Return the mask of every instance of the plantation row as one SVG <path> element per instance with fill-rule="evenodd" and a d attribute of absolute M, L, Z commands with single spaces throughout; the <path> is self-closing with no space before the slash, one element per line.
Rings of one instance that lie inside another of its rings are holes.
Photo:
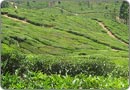
<path fill-rule="evenodd" d="M 15 75 L 6 74 L 5 76 L 2 76 L 2 86 L 4 86 L 4 88 L 13 89 L 44 89 L 105 89 L 124 90 L 127 88 L 128 84 L 127 78 L 123 78 L 121 77 L 117 78 L 110 75 L 106 77 L 102 76 L 93 76 L 89 75 L 89 76 L 84 74 L 80 74 L 73 77 L 69 76 L 70 75 L 66 75 L 64 76 L 59 74 L 47 75 L 40 72 L 29 72 L 27 76 L 26 74 L 24 78 L 20 78 L 19 76 Z"/>
<path fill-rule="evenodd" d="M 28 55 L 22 54 L 15 50 L 15 51 L 6 52 L 2 53 L 2 80 L 2 86 L 5 88 L 19 88 L 23 89 L 27 88 L 34 89 L 32 88 L 51 89 L 57 88 L 60 89 L 68 89 L 75 88 L 79 89 L 96 88 L 125 88 L 127 87 L 128 67 L 122 67 L 115 64 L 109 61 L 109 63 L 105 57 L 99 58 L 93 56 L 89 57 L 84 57 L 80 58 L 72 57 L 59 56 L 59 57 L 52 56 L 32 55 L 33 54 Z"/>
<path fill-rule="evenodd" d="M 75 75 L 83 73 L 87 75 L 91 75 L 93 76 L 95 75 L 106 76 L 110 74 L 111 74 L 114 76 L 122 76 L 127 77 L 128 75 L 128 67 L 122 67 L 111 62 L 110 62 L 108 58 L 102 57 L 96 57 L 92 56 L 88 57 L 76 57 L 70 56 L 72 57 L 62 56 L 55 56 L 47 55 L 49 56 L 35 55 L 27 55 L 21 54 L 17 51 L 14 51 L 10 52 L 6 52 L 2 54 L 2 74 L 4 74 L 5 76 L 6 72 L 7 72 L 11 74 L 15 74 L 16 71 L 21 75 L 25 73 L 25 74 L 29 72 L 27 71 L 34 71 L 32 72 L 40 71 L 47 74 L 55 74 L 68 75 L 75 76 Z"/>
<path fill-rule="evenodd" d="M 71 34 L 79 36 L 83 36 L 85 38 L 91 39 L 92 41 L 97 42 L 104 45 L 109 46 L 112 48 L 116 48 L 120 50 L 126 50 L 126 46 L 124 45 L 120 42 L 114 39 L 107 35 L 107 34 L 98 24 L 91 20 L 90 19 L 73 16 L 72 17 L 70 16 L 71 17 L 66 17 L 66 20 L 61 20 L 63 21 L 56 19 L 58 20 L 56 24 L 56 22 L 53 24 L 46 24 L 48 23 L 43 24 L 33 21 L 31 21 L 27 19 L 26 18 L 27 22 L 33 23 L 32 24 L 40 26 L 44 26 L 43 28 L 45 29 L 49 27 L 55 30 L 55 29 L 57 30 L 64 31 Z M 127 43 L 128 43 L 128 39 L 127 35 L 128 37 L 127 30 L 128 32 L 127 28 L 128 29 L 125 25 L 122 24 L 120 25 L 121 27 L 114 27 L 109 30 L 113 30 L 117 31 L 120 28 L 120 30 L 122 30 L 121 28 L 122 26 L 124 27 L 123 30 L 126 32 L 124 33 L 115 34 L 118 32 L 111 31 L 118 37 L 120 38 L 118 39 L 122 38 L 124 38 L 120 40 L 122 40 Z M 10 15 L 10 14 L 8 15 L 16 18 L 20 18 L 20 19 L 24 17 L 14 16 L 16 15 Z M 89 19 L 89 22 L 85 23 L 85 25 L 80 21 L 84 21 L 86 20 L 88 21 Z M 78 24 L 82 25 L 83 26 L 82 29 L 80 25 L 80 27 L 76 27 L 77 25 L 79 26 Z M 89 26 L 91 22 L 91 26 L 89 27 L 86 27 L 87 23 Z M 98 31 L 98 33 L 96 29 L 98 28 L 100 28 L 98 29 L 102 31 Z M 63 22 L 68 22 L 68 24 L 66 24 Z M 101 35 L 101 37 L 96 37 L 99 35 Z M 112 39 L 108 41 L 108 38 L 110 38 Z M 119 24 L 115 22 L 115 24 L 113 25 Z M 94 37 L 93 34 L 96 34 Z M 68 27 L 68 25 L 70 26 L 72 27 Z M 92 26 L 96 26 L 94 27 L 90 27 Z M 92 31 L 88 31 L 90 30 L 94 30 Z M 65 18 L 64 15 L 63 18 Z M 80 28 L 80 33 L 79 31 Z M 97 33 L 94 32 L 96 31 Z M 60 17 L 59 15 L 58 17 Z M 31 20 L 33 20 L 32 18 Z M 110 22 L 109 20 L 108 22 Z M 61 21 L 62 23 L 60 23 Z M 88 30 L 86 30 L 87 28 Z M 103 32 L 105 33 L 102 33 Z M 106 38 L 103 38 L 104 37 Z M 120 45 L 122 46 L 119 46 Z"/>
<path fill-rule="evenodd" d="M 103 28 L 102 30 L 96 22 L 97 27 L 96 25 L 95 29 L 90 27 L 90 29 L 94 30 L 94 31 L 89 32 L 91 31 L 86 32 L 85 30 L 81 32 L 77 31 L 79 30 L 73 27 L 76 31 L 70 31 L 66 29 L 58 28 L 52 29 L 54 28 L 50 28 L 36 27 L 34 26 L 29 24 L 25 24 L 20 22 L 12 22 L 12 20 L 4 17 L 1 17 L 4 19 L 3 24 L 3 40 L 2 38 L 3 47 L 9 47 L 16 48 L 21 51 L 25 53 L 30 53 L 32 52 L 36 54 L 42 54 L 61 55 L 72 56 L 70 55 L 76 56 L 80 56 L 85 55 L 83 56 L 90 55 L 94 55 L 98 57 L 105 56 L 118 64 L 120 62 L 124 65 L 128 65 L 127 63 L 128 59 L 127 46 L 116 40 L 113 42 L 113 39 L 111 43 L 109 39 L 111 37 L 109 36 L 105 33 L 102 34 Z M 98 38 L 100 39 L 96 41 L 98 35 L 104 35 Z M 104 43 L 103 45 L 101 39 L 105 39 Z M 107 41 L 110 45 L 105 46 Z M 97 34 L 96 38 L 94 35 L 95 35 L 95 31 L 97 32 Z M 89 38 L 87 34 L 91 34 L 92 33 Z M 116 50 L 117 48 L 117 51 L 111 50 L 111 48 Z M 90 19 L 86 19 L 89 20 L 91 23 L 91 20 Z M 98 32 L 96 28 L 99 28 Z M 92 39 L 94 36 L 96 39 Z M 123 49 L 125 51 L 120 51 Z M 81 26 L 79 29 L 81 30 Z M 114 42 L 118 42 L 114 44 Z M 83 22 L 81 25 L 84 24 Z M 93 20 L 92 23 L 94 23 Z M 87 25 L 86 29 L 88 27 Z M 97 46 L 99 47 L 94 47 Z M 33 33 L 32 31 L 33 29 Z M 52 50 L 53 48 L 53 52 Z"/>

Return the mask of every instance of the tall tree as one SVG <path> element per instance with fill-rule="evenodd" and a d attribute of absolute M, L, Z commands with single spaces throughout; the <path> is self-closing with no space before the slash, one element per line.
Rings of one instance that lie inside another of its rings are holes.
<path fill-rule="evenodd" d="M 7 1 L 3 1 L 1 5 L 1 8 L 5 8 L 9 7 L 9 3 Z"/>
<path fill-rule="evenodd" d="M 123 2 L 120 8 L 120 18 L 125 20 L 125 23 L 127 23 L 129 14 L 128 9 L 129 5 L 128 2 L 124 1 Z"/>

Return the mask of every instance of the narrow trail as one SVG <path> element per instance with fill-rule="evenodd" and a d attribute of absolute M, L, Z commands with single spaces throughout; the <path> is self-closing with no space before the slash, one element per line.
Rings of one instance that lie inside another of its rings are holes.
<path fill-rule="evenodd" d="M 6 14 L 2 15 L 2 16 L 6 17 L 15 21 L 18 21 L 26 24 L 30 24 L 25 20 L 21 20 L 16 18 L 11 17 Z"/>
<path fill-rule="evenodd" d="M 110 37 L 115 38 L 117 38 L 111 33 L 113 32 L 111 32 L 107 29 L 103 23 L 99 22 L 98 23 L 107 33 Z"/>
<path fill-rule="evenodd" d="M 120 39 L 116 36 L 107 28 L 105 26 L 102 22 L 97 21 L 100 26 L 106 31 L 109 36 L 116 39 L 122 43 L 128 46 L 128 44 Z"/>

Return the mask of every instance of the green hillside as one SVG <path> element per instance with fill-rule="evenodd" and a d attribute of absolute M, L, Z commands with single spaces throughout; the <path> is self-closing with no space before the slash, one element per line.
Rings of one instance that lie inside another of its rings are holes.
<path fill-rule="evenodd" d="M 76 88 L 74 89 L 107 88 L 127 88 L 128 86 L 128 26 L 122 22 L 122 20 L 118 18 L 121 2 L 117 1 L 105 1 L 103 2 L 83 0 L 78 1 L 74 0 L 49 1 L 47 0 L 32 0 L 28 1 L 22 0 L 17 0 L 13 1 L 8 1 L 9 6 L 1 9 L 2 19 L 2 88 L 19 88 L 23 89 L 28 88 L 32 89 L 36 88 L 41 89 L 69 89 Z"/>

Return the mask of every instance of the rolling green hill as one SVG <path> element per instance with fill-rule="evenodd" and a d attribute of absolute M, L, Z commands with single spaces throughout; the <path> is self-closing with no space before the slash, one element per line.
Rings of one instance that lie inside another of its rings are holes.
<path fill-rule="evenodd" d="M 73 88 L 80 89 L 95 88 L 127 88 L 128 84 L 127 80 L 128 74 L 128 29 L 127 25 L 123 23 L 119 18 L 119 9 L 122 2 L 116 1 L 111 1 L 97 2 L 85 0 L 77 1 L 73 0 L 69 1 L 68 0 L 54 1 L 33 0 L 29 1 L 23 1 L 17 0 L 14 2 L 9 1 L 9 7 L 1 9 L 2 17 L 2 71 L 3 79 L 2 86 L 5 88 L 48 88 L 66 88 L 64 89 Z M 107 83 L 108 81 L 108 87 L 103 81 L 104 77 Z M 33 87 L 33 80 L 36 83 Z M 8 78 L 13 78 L 9 82 Z M 45 78 L 49 81 L 44 82 Z M 12 7 L 14 4 L 17 8 Z M 111 79 L 114 79 L 112 84 Z M 70 81 L 67 85 L 68 79 Z M 37 83 L 38 81 L 44 83 Z M 54 81 L 58 79 L 60 81 Z M 31 83 L 28 85 L 25 83 Z M 19 84 L 17 82 L 20 80 Z M 30 82 L 27 80 L 30 79 Z M 101 79 L 99 80 L 95 78 Z M 48 79 L 51 78 L 52 80 Z M 70 83 L 73 82 L 73 84 Z"/>

